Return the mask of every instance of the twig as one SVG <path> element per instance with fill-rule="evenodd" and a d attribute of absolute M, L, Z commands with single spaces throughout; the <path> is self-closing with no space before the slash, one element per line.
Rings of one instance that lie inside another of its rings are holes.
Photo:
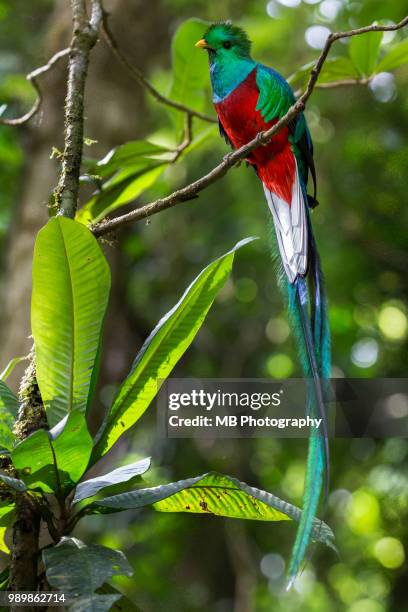
<path fill-rule="evenodd" d="M 184 136 L 183 141 L 179 144 L 175 150 L 175 154 L 171 162 L 171 163 L 175 163 L 179 159 L 182 154 L 190 145 L 193 139 L 193 116 L 187 112 L 185 116 Z"/>
<path fill-rule="evenodd" d="M 36 79 L 47 72 L 61 59 L 67 56 L 70 52 L 70 48 L 66 48 L 56 53 L 48 62 L 48 63 L 36 69 L 27 75 L 26 79 L 31 83 L 35 90 L 37 95 L 35 102 L 29 111 L 23 115 L 17 118 L 0 118 L 0 124 L 12 126 L 19 126 L 24 124 L 37 114 L 42 104 L 42 93 L 39 85 Z"/>
<path fill-rule="evenodd" d="M 408 16 L 397 24 L 393 25 L 373 25 L 342 32 L 331 33 L 328 37 L 320 55 L 310 75 L 305 91 L 289 109 L 287 113 L 268 130 L 258 133 L 256 137 L 248 143 L 224 157 L 223 161 L 215 167 L 208 173 L 192 183 L 176 191 L 164 198 L 159 199 L 144 206 L 131 211 L 125 214 L 109 220 L 104 220 L 91 228 L 95 236 L 101 236 L 126 224 L 144 219 L 180 203 L 196 198 L 197 194 L 224 176 L 232 167 L 245 158 L 255 149 L 261 145 L 266 145 L 276 133 L 286 126 L 302 112 L 315 87 L 325 61 L 334 42 L 343 38 L 347 38 L 373 31 L 394 31 L 402 28 L 408 24 Z"/>
<path fill-rule="evenodd" d="M 317 83 L 315 88 L 322 89 L 332 89 L 347 86 L 361 85 L 364 86 L 369 84 L 375 75 L 366 78 L 356 79 L 347 79 L 335 81 L 324 83 Z"/>
<path fill-rule="evenodd" d="M 153 86 L 146 78 L 140 69 L 130 63 L 128 59 L 123 55 L 119 48 L 118 44 L 111 31 L 108 22 L 108 14 L 104 10 L 103 19 L 103 34 L 106 41 L 119 62 L 123 65 L 130 75 L 138 84 L 143 86 L 159 103 L 184 113 L 192 117 L 195 117 L 207 122 L 216 123 L 217 120 L 177 102 L 170 99 L 163 95 L 157 90 Z"/>
<path fill-rule="evenodd" d="M 67 92 L 65 106 L 65 144 L 61 171 L 57 187 L 54 192 L 55 203 L 60 214 L 70 217 L 74 217 L 77 205 L 80 169 L 82 159 L 84 122 L 84 95 L 90 52 L 97 40 L 100 26 L 102 21 L 102 8 L 100 0 L 91 0 L 91 16 L 89 22 L 87 17 L 85 0 L 71 0 L 71 4 L 73 19 L 73 36 L 70 49 Z"/>

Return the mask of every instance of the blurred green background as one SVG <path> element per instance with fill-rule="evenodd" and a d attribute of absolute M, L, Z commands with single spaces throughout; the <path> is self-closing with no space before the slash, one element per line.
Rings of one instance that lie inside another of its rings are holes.
<path fill-rule="evenodd" d="M 285 593 L 285 570 L 296 530 L 292 523 L 247 523 L 204 516 L 160 514 L 153 511 L 87 518 L 77 537 L 124 550 L 136 570 L 132 579 L 117 579 L 117 583 L 144 611 L 195 612 L 305 611 L 398 612 L 407 609 L 408 476 L 406 440 L 334 440 L 331 445 L 331 488 L 325 518 L 335 531 L 340 556 L 318 546 L 291 593 Z M 407 370 L 407 279 L 408 67 L 404 66 L 367 86 L 315 91 L 306 112 L 314 141 L 320 205 L 312 215 L 329 294 L 335 377 L 405 377 Z M 256 175 L 242 164 L 191 202 L 180 205 L 125 230 L 104 246 L 113 268 L 114 282 L 106 333 L 99 406 L 95 407 L 95 426 L 146 335 L 203 266 L 245 236 L 258 235 L 261 239 L 238 253 L 232 278 L 218 299 L 198 337 L 173 374 L 178 377 L 283 377 L 300 375 L 295 350 L 267 248 L 268 211 Z M 128 58 L 141 68 L 158 89 L 168 94 L 171 84 L 171 39 L 178 26 L 190 16 L 208 20 L 232 18 L 249 31 L 255 57 L 287 76 L 316 57 L 329 30 L 347 29 L 379 21 L 400 21 L 407 7 L 403 0 L 378 1 L 316 0 L 229 1 L 225 0 L 165 0 L 157 1 L 113 0 L 106 2 L 114 32 Z M 61 148 L 65 66 L 63 62 L 42 80 L 44 103 L 42 113 L 24 128 L 0 127 L 0 230 L 2 274 L 2 363 L 29 347 L 28 328 L 30 254 L 35 233 L 46 219 L 46 202 L 55 182 L 59 161 L 50 158 L 52 147 Z M 300 505 L 307 448 L 306 440 L 168 441 L 157 438 L 155 405 L 117 447 L 111 465 L 152 454 L 154 467 L 146 479 L 150 485 L 191 476 L 213 469 L 230 474 Z M 139 137 L 174 144 L 174 117 L 131 81 L 102 41 L 94 52 L 87 89 L 86 136 L 98 141 L 84 151 L 88 157 L 101 157 L 114 145 Z M 70 15 L 67 1 L 0 0 L 0 104 L 7 104 L 5 114 L 12 117 L 28 109 L 35 96 L 24 75 L 69 42 Z M 216 128 L 195 121 L 196 134 L 208 131 L 199 147 L 165 170 L 155 184 L 138 199 L 140 205 L 204 174 L 228 151 Z M 408 35 L 407 31 L 383 36 L 384 51 Z M 197 94 L 207 113 L 212 113 L 208 86 Z M 199 50 L 191 48 L 191 62 L 204 61 Z M 408 412 L 408 398 L 398 397 L 400 411 Z M 346 46 L 339 42 L 332 55 L 346 54 Z M 91 192 L 85 186 L 84 201 Z"/>

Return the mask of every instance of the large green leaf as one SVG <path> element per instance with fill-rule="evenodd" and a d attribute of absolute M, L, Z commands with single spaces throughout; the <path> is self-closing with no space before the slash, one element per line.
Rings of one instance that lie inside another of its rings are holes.
<path fill-rule="evenodd" d="M 118 170 L 128 166 L 133 166 L 139 164 L 146 164 L 153 160 L 160 158 L 164 154 L 169 153 L 169 149 L 155 144 L 148 141 L 137 140 L 127 142 L 109 151 L 105 157 L 94 165 L 90 170 L 101 177 L 109 176 Z"/>
<path fill-rule="evenodd" d="M 146 472 L 150 466 L 150 458 L 145 458 L 134 463 L 123 466 L 101 476 L 82 482 L 77 486 L 73 503 L 76 503 L 82 500 L 93 496 L 105 488 L 128 481 L 133 478 Z"/>
<path fill-rule="evenodd" d="M 92 223 L 96 223 L 118 208 L 140 196 L 145 190 L 152 186 L 165 169 L 167 162 L 159 161 L 153 162 L 154 161 L 131 166 L 121 170 L 103 185 L 102 190 L 91 198 L 76 214 L 76 220 L 83 224 L 88 225 Z"/>
<path fill-rule="evenodd" d="M 354 65 L 362 76 L 367 77 L 371 76 L 375 70 L 377 62 L 383 34 L 382 32 L 370 32 L 362 35 L 352 37 L 350 41 L 349 52 L 350 57 Z"/>
<path fill-rule="evenodd" d="M 121 592 L 110 584 L 106 582 L 102 587 L 98 588 L 96 592 L 103 594 L 115 594 L 119 596 L 119 599 L 116 600 L 115 603 L 111 609 L 111 612 L 142 612 L 140 608 L 132 601 L 128 597 L 124 596 Z"/>
<path fill-rule="evenodd" d="M 318 84 L 330 83 L 341 80 L 357 79 L 361 76 L 350 59 L 346 57 L 338 57 L 336 58 L 328 58 L 324 64 L 318 78 Z M 315 67 L 315 62 L 313 61 L 303 66 L 295 73 L 288 78 L 288 82 L 292 85 L 305 85 L 310 75 L 311 70 Z"/>
<path fill-rule="evenodd" d="M 15 419 L 17 416 L 19 405 L 17 398 L 4 382 L 0 380 L 0 448 L 4 448 L 10 451 L 14 444 L 15 438 L 12 430 L 14 425 Z"/>
<path fill-rule="evenodd" d="M 89 401 L 89 391 L 110 290 L 110 272 L 105 258 L 98 243 L 87 228 L 73 220 L 61 217 L 53 217 L 39 233 L 35 245 L 33 267 L 33 289 L 31 315 L 36 354 L 37 378 L 47 414 L 48 422 L 52 426 L 59 422 L 66 414 L 75 409 L 85 412 Z"/>
<path fill-rule="evenodd" d="M 16 446 L 12 453 L 13 464 L 19 472 L 19 476 L 29 488 L 34 489 L 38 488 L 47 493 L 62 491 L 65 492 L 75 486 L 87 468 L 92 448 L 92 438 L 88 431 L 84 415 L 78 411 L 73 411 L 60 423 L 50 431 L 42 429 L 36 431 Z"/>
<path fill-rule="evenodd" d="M 207 54 L 201 50 L 194 47 L 195 43 L 202 38 L 209 24 L 199 19 L 188 19 L 182 23 L 175 33 L 172 42 L 172 72 L 173 78 L 169 96 L 173 100 L 201 112 L 204 110 L 208 95 L 206 88 L 209 84 L 209 75 Z M 174 111 L 173 115 L 176 126 L 177 133 L 182 132 L 185 119 L 182 112 Z"/>
<path fill-rule="evenodd" d="M 381 60 L 378 64 L 376 68 L 376 72 L 379 72 L 392 70 L 404 64 L 408 63 L 408 37 L 394 46 Z"/>
<path fill-rule="evenodd" d="M 51 548 L 43 549 L 43 560 L 46 570 L 47 580 L 53 588 L 64 593 L 70 598 L 76 598 L 72 605 L 72 610 L 97 611 L 104 612 L 110 610 L 112 605 L 120 598 L 121 594 L 96 594 L 95 591 L 103 585 L 105 581 L 117 575 L 131 576 L 133 572 L 123 552 L 96 545 L 88 546 L 76 538 L 63 537 L 59 544 Z"/>
<path fill-rule="evenodd" d="M 163 512 L 182 512 L 214 515 L 232 518 L 267 521 L 300 520 L 301 510 L 285 501 L 269 493 L 250 486 L 232 477 L 223 475 L 216 472 L 211 472 L 197 477 L 151 488 L 136 490 L 105 498 L 95 502 L 89 506 L 88 511 L 106 513 L 130 509 L 138 509 L 152 504 L 156 510 Z M 315 518 L 312 537 L 316 540 L 333 547 L 334 536 L 330 528 L 323 522 Z"/>
<path fill-rule="evenodd" d="M 97 437 L 97 442 L 93 455 L 93 462 L 105 454 L 125 431 L 135 424 L 147 408 L 157 393 L 160 383 L 167 378 L 171 371 L 190 345 L 201 326 L 218 292 L 224 284 L 230 273 L 236 250 L 254 238 L 249 238 L 240 242 L 231 250 L 213 262 L 202 271 L 187 289 L 179 301 L 159 322 L 145 342 L 135 360 L 130 373 L 120 388 Z"/>

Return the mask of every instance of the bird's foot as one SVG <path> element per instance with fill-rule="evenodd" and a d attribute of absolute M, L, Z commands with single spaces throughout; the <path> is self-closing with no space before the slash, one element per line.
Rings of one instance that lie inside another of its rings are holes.
<path fill-rule="evenodd" d="M 233 153 L 227 153 L 223 158 L 223 162 L 229 164 L 231 164 L 231 159 L 233 155 Z M 231 165 L 234 167 L 238 167 L 241 165 L 242 161 L 241 158 Z"/>

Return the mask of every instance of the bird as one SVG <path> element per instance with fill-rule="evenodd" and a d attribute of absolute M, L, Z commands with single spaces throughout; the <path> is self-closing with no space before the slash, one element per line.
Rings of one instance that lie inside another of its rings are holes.
<path fill-rule="evenodd" d="M 300 361 L 307 385 L 306 410 L 308 414 L 317 414 L 323 419 L 320 430 L 311 429 L 305 475 L 302 512 L 289 564 L 287 589 L 291 588 L 306 559 L 312 533 L 312 526 L 324 491 L 327 498 L 329 475 L 329 454 L 326 406 L 331 365 L 330 333 L 327 310 L 327 302 L 320 259 L 312 229 L 311 213 L 318 203 L 316 197 L 316 176 L 311 135 L 304 114 L 300 112 L 294 120 L 277 132 L 266 145 L 260 145 L 247 155 L 246 161 L 255 171 L 262 184 L 275 231 L 270 232 L 272 252 L 277 266 L 278 284 L 285 298 L 292 329 L 296 339 Z M 207 51 L 214 106 L 218 116 L 220 133 L 233 149 L 237 149 L 254 139 L 259 133 L 269 129 L 284 116 L 295 101 L 294 93 L 285 78 L 275 70 L 254 60 L 251 55 L 251 42 L 245 30 L 229 21 L 213 23 L 195 46 Z M 313 195 L 306 193 L 309 176 L 313 184 Z"/>

